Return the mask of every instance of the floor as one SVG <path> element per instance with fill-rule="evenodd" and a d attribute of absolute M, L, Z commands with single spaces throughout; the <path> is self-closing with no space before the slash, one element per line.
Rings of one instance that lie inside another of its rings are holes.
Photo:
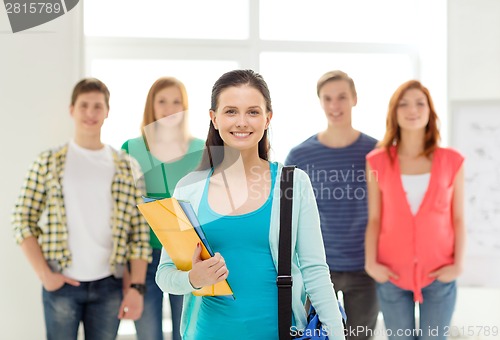
<path fill-rule="evenodd" d="M 119 333 L 117 340 L 136 340 L 134 327 L 133 322 L 129 321 L 121 322 Z M 373 334 L 374 336 L 371 340 L 386 340 L 388 339 L 385 332 L 382 316 L 380 314 L 377 326 Z M 171 340 L 171 328 L 170 319 L 165 318 L 163 325 L 165 340 Z M 453 340 L 492 340 L 496 337 L 475 337 L 457 336 L 453 336 L 448 339 Z"/>
<path fill-rule="evenodd" d="M 117 340 L 136 340 L 134 323 L 128 319 L 121 322 L 118 334 Z M 171 332 L 170 307 L 168 299 L 164 299 L 164 319 L 163 323 L 164 335 L 164 340 L 171 340 Z M 456 329 L 455 336 L 451 336 L 449 340 L 490 340 L 497 339 L 497 337 L 476 336 L 470 337 L 465 336 L 458 326 L 452 326 L 450 330 Z M 374 336 L 372 340 L 388 340 L 383 323 L 382 315 L 380 313 L 378 320 L 377 326 L 373 334 Z M 82 334 L 80 334 L 79 339 L 83 340 L 84 338 Z"/>
<path fill-rule="evenodd" d="M 389 339 L 385 336 L 385 330 L 383 326 L 383 321 L 378 323 L 377 327 L 374 332 L 374 336 L 371 340 L 385 340 Z M 131 333 L 129 334 L 128 325 L 122 328 L 123 333 L 118 336 L 117 340 L 136 340 L 135 334 L 133 334 L 133 328 Z M 470 337 L 458 336 L 454 336 L 449 338 L 451 340 L 492 340 L 496 337 Z M 165 340 L 171 340 L 171 332 L 164 332 Z M 167 329 L 166 325 L 170 328 L 169 324 L 170 320 L 165 320 L 169 322 L 164 322 L 164 330 Z M 133 327 L 133 323 L 130 323 L 130 327 Z"/>
<path fill-rule="evenodd" d="M 135 332 L 135 328 L 133 322 L 129 320 L 125 320 L 120 323 L 119 334 L 116 340 L 136 340 Z M 171 340 L 171 332 L 172 330 L 170 316 L 164 318 L 163 323 L 164 336 L 164 340 Z"/>

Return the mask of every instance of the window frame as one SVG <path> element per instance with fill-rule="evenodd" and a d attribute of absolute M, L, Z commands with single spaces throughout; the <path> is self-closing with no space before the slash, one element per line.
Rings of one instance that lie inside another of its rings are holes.
<path fill-rule="evenodd" d="M 85 36 L 85 46 L 86 74 L 91 74 L 90 66 L 93 59 L 141 59 L 188 60 L 230 60 L 238 62 L 242 68 L 250 68 L 259 71 L 260 67 L 260 52 L 299 52 L 336 53 L 368 53 L 401 54 L 409 56 L 413 65 L 413 72 L 418 79 L 420 72 L 420 62 L 418 46 L 412 44 L 390 43 L 375 43 L 315 41 L 287 41 L 265 40 L 260 38 L 260 0 L 251 0 L 249 4 L 249 39 L 238 40 L 228 39 L 188 39 L 121 37 L 99 37 Z"/>

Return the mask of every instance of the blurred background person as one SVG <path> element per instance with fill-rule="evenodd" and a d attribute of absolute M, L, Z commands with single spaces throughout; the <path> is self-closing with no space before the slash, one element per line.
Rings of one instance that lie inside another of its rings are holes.
<path fill-rule="evenodd" d="M 196 168 L 201 160 L 204 141 L 195 138 L 189 133 L 188 124 L 188 101 L 187 92 L 184 84 L 174 77 L 162 77 L 155 81 L 151 87 L 147 96 L 141 128 L 142 136 L 127 141 L 123 144 L 122 148 L 139 162 L 145 178 L 147 197 L 166 198 L 171 197 L 178 180 Z M 155 283 L 155 277 L 161 253 L 162 245 L 152 230 L 150 230 L 150 238 L 153 251 L 153 260 L 149 265 L 147 271 L 144 310 L 141 318 L 135 322 L 138 340 L 158 340 L 163 339 L 162 319 L 163 293 Z M 169 294 L 172 322 L 172 339 L 180 340 L 180 320 L 182 309 L 182 296 Z"/>
<path fill-rule="evenodd" d="M 369 339 L 375 328 L 379 310 L 375 282 L 365 271 L 364 241 L 368 215 L 365 171 L 366 167 L 366 155 L 375 148 L 377 140 L 353 128 L 352 123 L 352 109 L 357 103 L 357 93 L 354 82 L 348 74 L 339 70 L 328 72 L 321 76 L 317 83 L 317 94 L 327 119 L 327 129 L 312 136 L 291 150 L 285 162 L 288 165 L 295 165 L 308 173 L 315 191 L 321 222 L 321 227 L 328 264 L 336 293 L 342 291 L 344 306 L 347 315 L 346 332 L 346 339 Z"/>
<path fill-rule="evenodd" d="M 369 204 L 369 218 L 366 235 L 366 270 L 377 282 L 377 291 L 386 327 L 392 334 L 389 339 L 446 339 L 445 332 L 451 321 L 456 299 L 456 279 L 462 271 L 465 240 L 464 211 L 464 188 L 463 157 L 456 151 L 438 146 L 439 138 L 438 119 L 429 90 L 418 81 L 412 80 L 401 85 L 391 97 L 386 122 L 386 133 L 377 150 L 372 151 L 367 157 Z M 416 328 L 415 313 L 415 302 L 419 303 L 419 329 Z"/>

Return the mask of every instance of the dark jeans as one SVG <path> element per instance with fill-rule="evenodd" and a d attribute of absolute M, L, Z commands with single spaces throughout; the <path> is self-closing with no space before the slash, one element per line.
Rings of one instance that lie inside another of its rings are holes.
<path fill-rule="evenodd" d="M 359 340 L 370 339 L 375 329 L 379 308 L 375 281 L 364 271 L 358 271 L 354 272 L 331 272 L 331 278 L 334 285 L 335 292 L 342 291 L 344 302 L 344 308 L 347 316 L 347 320 L 345 332 L 347 340 Z"/>
<path fill-rule="evenodd" d="M 163 340 L 162 320 L 163 318 L 163 293 L 157 285 L 155 281 L 155 277 L 161 254 L 161 249 L 153 249 L 152 255 L 153 259 L 147 269 L 146 281 L 147 291 L 144 300 L 144 306 L 143 313 L 140 319 L 135 322 L 136 331 L 138 340 Z M 183 296 L 173 295 L 169 295 L 169 299 L 171 307 L 172 325 L 172 340 L 181 340 L 180 333 L 180 321 L 182 309 Z"/>
<path fill-rule="evenodd" d="M 89 282 L 81 282 L 78 287 L 66 284 L 58 290 L 50 292 L 44 289 L 42 293 L 46 328 L 47 340 L 76 340 L 80 322 L 83 322 L 85 337 L 86 340 L 113 340 L 116 338 L 120 320 L 118 318 L 119 307 L 122 300 L 122 280 L 111 276 L 106 278 Z"/>

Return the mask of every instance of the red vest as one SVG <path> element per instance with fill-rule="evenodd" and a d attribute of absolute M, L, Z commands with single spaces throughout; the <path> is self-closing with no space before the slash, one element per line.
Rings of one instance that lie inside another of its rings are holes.
<path fill-rule="evenodd" d="M 377 262 L 387 266 L 400 277 L 390 281 L 402 289 L 414 291 L 414 301 L 423 302 L 421 289 L 435 280 L 428 275 L 440 267 L 454 263 L 454 244 L 455 236 L 452 213 L 453 184 L 456 174 L 462 165 L 464 158 L 456 151 L 446 148 L 437 148 L 433 155 L 430 178 L 427 190 L 416 215 L 412 214 L 402 183 L 396 148 L 392 147 L 390 151 L 394 159 L 392 163 L 385 149 L 376 149 L 367 155 L 367 160 L 378 182 L 381 193 L 381 222 L 377 251 Z"/>

